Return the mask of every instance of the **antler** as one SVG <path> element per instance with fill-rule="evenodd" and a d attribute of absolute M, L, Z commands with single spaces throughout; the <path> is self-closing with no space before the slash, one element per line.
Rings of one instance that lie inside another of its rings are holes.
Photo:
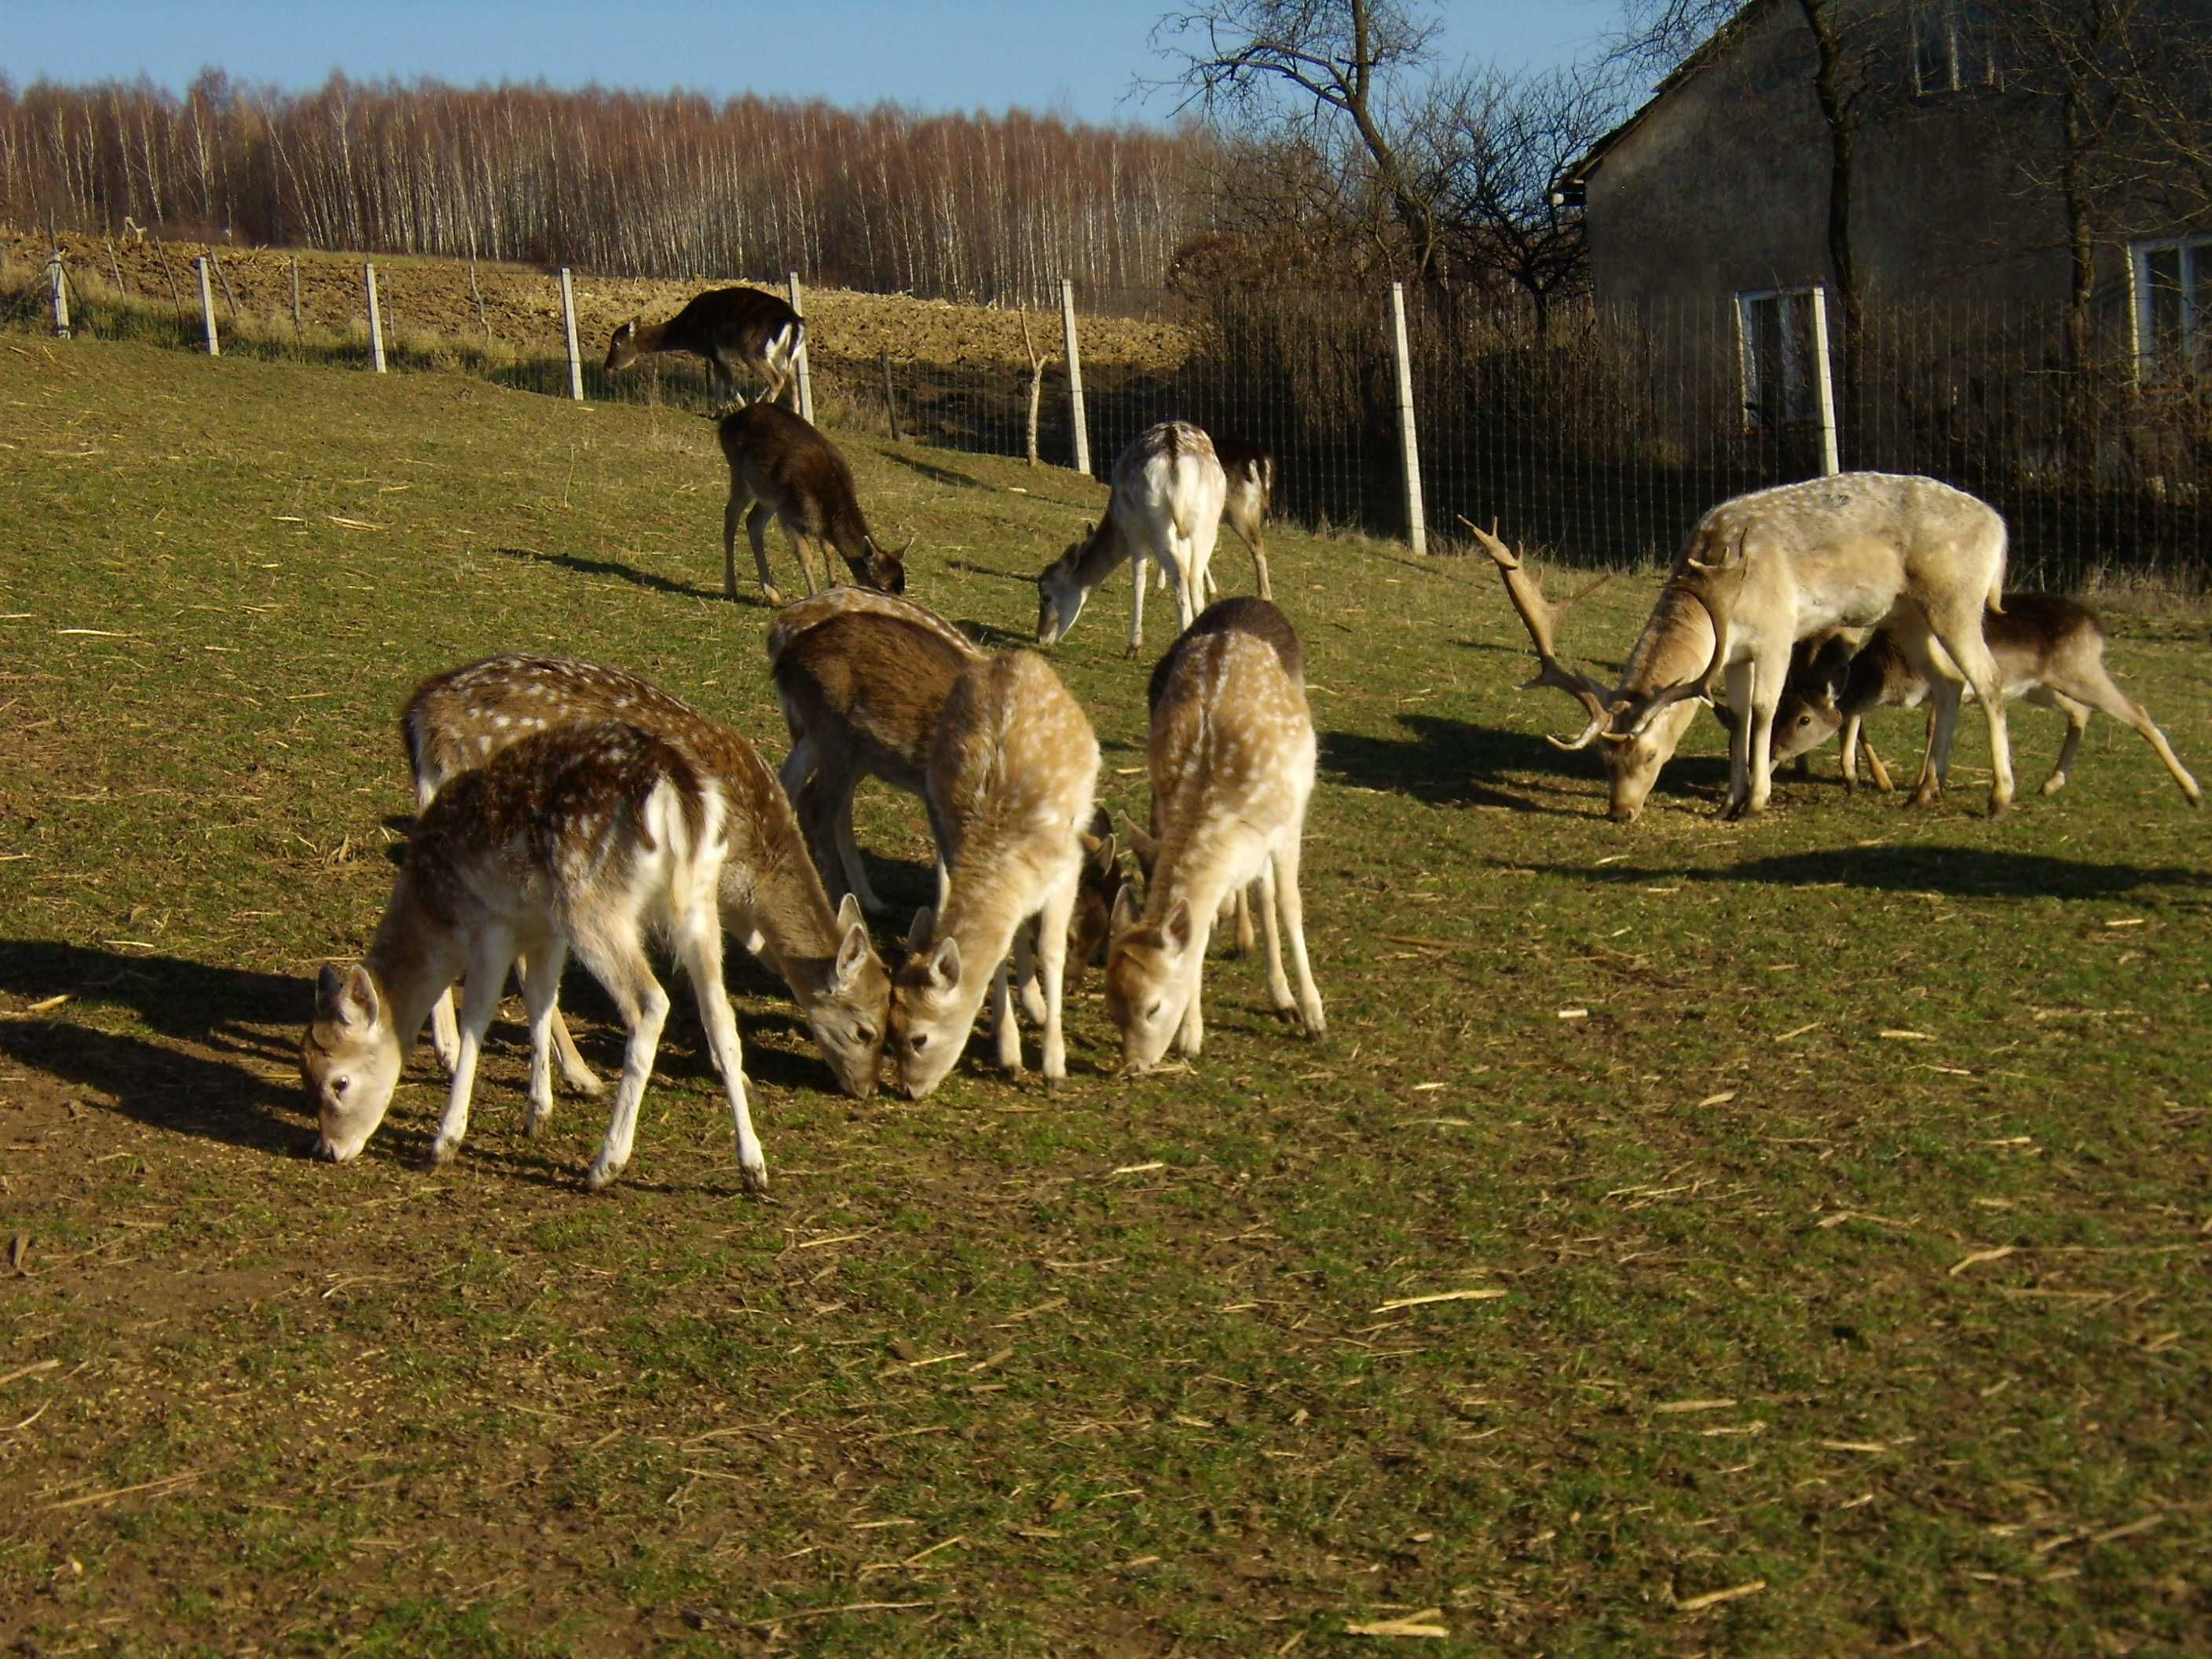
<path fill-rule="evenodd" d="M 1559 619 L 1571 605 L 1611 579 L 1605 575 L 1565 600 L 1555 603 L 1546 599 L 1535 578 L 1527 572 L 1520 557 L 1490 532 L 1460 514 L 1458 521 L 1472 532 L 1498 568 L 1508 595 L 1530 637 L 1540 665 L 1539 675 L 1522 684 L 1522 690 L 1551 685 L 1576 699 L 1589 714 L 1589 723 L 1571 742 L 1547 734 L 1547 741 L 1564 750 L 1585 748 L 1603 728 L 1610 715 L 1605 699 L 1607 689 L 1590 676 L 1565 666 L 1556 655 L 1553 639 Z"/>
<path fill-rule="evenodd" d="M 1692 678 L 1662 688 L 1652 696 L 1626 734 L 1606 733 L 1607 737 L 1626 742 L 1642 733 L 1661 711 L 1676 702 L 1689 700 L 1710 702 L 1709 684 L 1723 665 L 1727 651 L 1727 625 L 1723 617 L 1724 606 L 1717 610 L 1707 596 L 1705 581 L 1686 574 L 1675 577 L 1670 585 L 1686 595 L 1705 611 L 1714 629 L 1714 647 L 1706 666 Z M 1689 568 L 1699 573 L 1711 573 L 1721 568 L 1689 562 Z"/>

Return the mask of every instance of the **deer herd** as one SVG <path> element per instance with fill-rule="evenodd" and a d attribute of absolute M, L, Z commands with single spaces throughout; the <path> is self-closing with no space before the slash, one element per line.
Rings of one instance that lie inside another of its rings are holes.
<path fill-rule="evenodd" d="M 1038 575 L 1037 645 L 1056 644 L 1114 568 L 1132 566 L 1131 655 L 1141 648 L 1146 561 L 1155 562 L 1182 628 L 1149 681 L 1148 821 L 1117 832 L 1096 799 L 1100 747 L 1083 708 L 1035 651 L 992 652 L 904 593 L 907 556 L 874 540 L 844 456 L 809 423 L 777 405 L 805 337 L 802 319 L 774 296 L 740 288 L 702 294 L 665 324 L 625 323 L 610 343 L 610 370 L 653 350 L 694 352 L 710 366 L 730 485 L 724 521 L 725 593 L 736 599 L 735 538 L 743 520 L 769 605 L 766 666 L 791 739 L 780 771 L 744 735 L 622 669 L 565 658 L 507 653 L 437 674 L 416 690 L 400 719 L 419 814 L 382 921 L 360 963 L 323 967 L 301 1058 L 325 1159 L 353 1159 L 379 1127 L 425 1021 L 451 1084 L 429 1158 L 447 1163 L 465 1139 L 481 1045 L 514 973 L 530 1034 L 528 1133 L 550 1117 L 555 1066 L 574 1093 L 604 1092 L 560 1016 L 559 981 L 572 953 L 606 991 L 628 1030 L 620 1076 L 588 1185 L 602 1188 L 627 1166 L 670 1003 L 647 950 L 665 939 L 690 981 L 731 1112 L 742 1185 L 763 1191 L 767 1162 L 748 1107 L 738 1030 L 722 977 L 725 932 L 784 982 L 839 1088 L 866 1098 L 883 1075 L 918 1101 L 958 1064 L 985 1000 L 998 1064 L 1021 1072 L 1020 1019 L 1041 1028 L 1040 1071 L 1048 1090 L 1068 1078 L 1062 994 L 1069 965 L 1098 964 L 1125 1073 L 1201 1054 L 1203 964 L 1217 924 L 1249 950 L 1260 915 L 1272 1011 L 1311 1038 L 1327 1027 L 1304 935 L 1300 849 L 1318 755 L 1297 634 L 1273 599 L 1262 538 L 1277 477 L 1270 455 L 1172 420 L 1143 432 L 1115 461 L 1104 516 Z M 1472 524 L 1535 649 L 1540 684 L 1572 696 L 1586 722 L 1564 750 L 1600 744 L 1615 820 L 1635 819 L 1702 702 L 1729 726 L 1731 817 L 1767 807 L 1772 769 L 1841 731 L 1846 784 L 1861 751 L 1887 788 L 1861 724 L 1876 706 L 1929 706 L 1929 738 L 1913 803 L 1937 799 L 1965 697 L 1979 702 L 1991 740 L 1993 812 L 2014 794 L 2005 705 L 2021 698 L 2060 709 L 2069 730 L 2046 794 L 2063 786 L 2091 708 L 2130 725 L 2151 744 L 2192 806 L 2202 794 L 2148 715 L 2111 680 L 2097 619 L 2072 600 L 2004 592 L 2005 526 L 1987 504 L 1930 479 L 1860 472 L 1759 491 L 1716 506 L 1692 532 L 1613 684 L 1564 662 L 1555 636 L 1570 600 L 1549 602 L 1517 550 Z M 853 794 L 867 776 L 921 796 L 936 847 L 936 901 L 915 914 L 896 969 L 880 957 L 866 918 L 887 915 L 854 842 Z M 1209 600 L 1212 547 L 1224 516 L 1251 551 L 1260 596 Z M 764 532 L 774 519 L 795 549 L 808 596 L 786 605 L 769 571 Z M 815 554 L 836 550 L 854 585 L 818 584 Z M 748 405 L 735 390 L 741 367 L 766 378 L 768 397 Z"/>

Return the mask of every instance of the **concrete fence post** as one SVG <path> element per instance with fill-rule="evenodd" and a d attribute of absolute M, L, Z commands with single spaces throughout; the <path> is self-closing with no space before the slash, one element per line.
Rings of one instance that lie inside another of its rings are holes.
<path fill-rule="evenodd" d="M 193 263 L 198 280 L 203 314 L 204 339 L 208 355 L 218 357 L 221 354 L 213 299 L 213 292 L 207 256 L 196 257 Z"/>
<path fill-rule="evenodd" d="M 1820 428 L 1823 474 L 1832 477 L 1840 471 L 1837 422 L 1825 285 L 1815 285 L 1810 292 L 1812 341 L 1818 416 Z"/>
<path fill-rule="evenodd" d="M 582 401 L 585 396 L 582 376 L 582 367 L 577 333 L 571 271 L 567 266 L 559 270 L 559 282 L 571 396 L 573 400 Z"/>
<path fill-rule="evenodd" d="M 802 332 L 799 348 L 793 360 L 797 390 L 798 414 L 811 424 L 814 420 L 814 407 L 811 394 L 807 347 Z M 799 274 L 794 270 L 787 272 L 788 301 L 793 310 L 804 317 Z"/>
<path fill-rule="evenodd" d="M 365 263 L 363 268 L 367 297 L 372 367 L 375 373 L 381 374 L 387 372 L 377 283 L 373 263 Z"/>
<path fill-rule="evenodd" d="M 71 331 L 67 297 L 67 281 L 61 252 L 57 247 L 48 264 L 54 334 L 58 338 L 70 338 Z"/>
<path fill-rule="evenodd" d="M 1413 554 L 1425 555 L 1425 531 L 1403 284 L 1394 282 L 1391 286 L 1391 304 L 1397 404 L 1401 448 L 1407 540 Z"/>
<path fill-rule="evenodd" d="M 1073 281 L 1063 278 L 1060 285 L 1065 348 L 1068 367 L 1075 470 L 1088 476 L 1092 471 L 1077 336 Z"/>

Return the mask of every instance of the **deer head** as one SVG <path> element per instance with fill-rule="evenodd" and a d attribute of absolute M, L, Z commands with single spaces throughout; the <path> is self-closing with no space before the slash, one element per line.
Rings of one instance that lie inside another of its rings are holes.
<path fill-rule="evenodd" d="M 356 1157 L 380 1122 L 390 1103 L 404 1065 L 402 1042 L 393 1026 L 386 999 L 370 970 L 360 963 L 343 970 L 327 962 L 319 971 L 313 1018 L 301 1042 L 301 1075 L 318 1115 L 319 1133 L 314 1151 L 319 1158 L 342 1164 Z"/>
<path fill-rule="evenodd" d="M 639 356 L 635 342 L 638 325 L 635 319 L 618 326 L 612 334 L 604 368 L 610 372 L 619 370 L 627 367 Z"/>
<path fill-rule="evenodd" d="M 871 558 L 866 574 L 866 581 L 879 591 L 894 595 L 902 595 L 906 586 L 905 557 L 914 545 L 915 538 L 912 536 L 896 550 L 886 550 L 877 544 L 870 534 L 863 538 Z"/>

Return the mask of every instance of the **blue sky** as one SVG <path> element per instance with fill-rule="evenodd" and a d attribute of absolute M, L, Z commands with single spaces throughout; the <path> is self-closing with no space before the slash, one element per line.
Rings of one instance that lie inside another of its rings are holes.
<path fill-rule="evenodd" d="M 861 106 L 886 99 L 930 111 L 1027 108 L 1097 121 L 1165 120 L 1170 102 L 1123 100 L 1132 76 L 1162 71 L 1146 37 L 1168 3 L 1040 4 L 1032 0 L 962 0 L 937 4 L 884 0 L 586 4 L 569 0 L 226 0 L 212 6 L 187 0 L 82 0 L 70 4 L 0 0 L 0 68 L 20 86 L 42 76 L 67 82 L 148 76 L 179 88 L 204 64 L 221 66 L 240 80 L 298 88 L 317 84 L 334 67 L 358 78 L 427 75 L 465 83 L 508 79 L 663 90 L 678 85 L 720 96 L 750 91 Z M 1580 56 L 1619 12 L 1606 0 L 1446 0 L 1430 9 L 1446 23 L 1443 58 L 1546 66 Z"/>

